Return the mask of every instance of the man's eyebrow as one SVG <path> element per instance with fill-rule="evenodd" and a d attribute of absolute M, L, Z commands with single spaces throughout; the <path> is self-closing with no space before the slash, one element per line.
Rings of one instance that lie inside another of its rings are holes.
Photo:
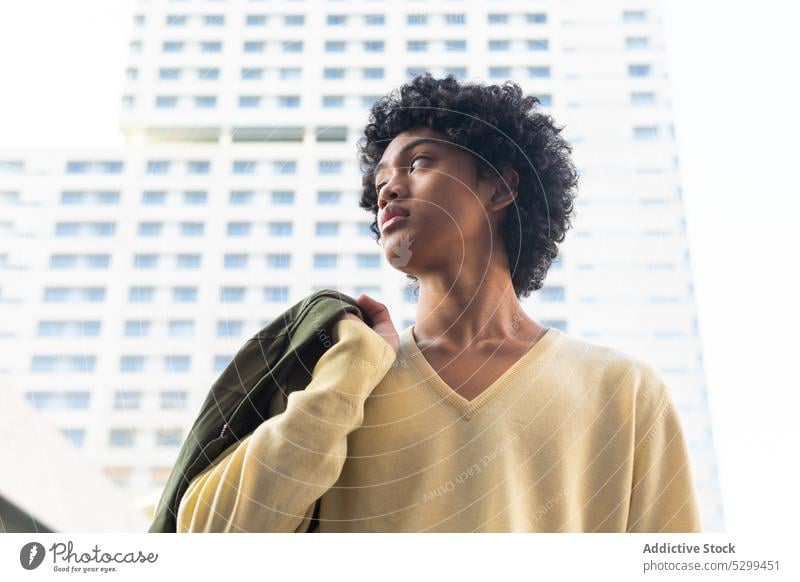
<path fill-rule="evenodd" d="M 449 143 L 443 140 L 433 138 L 424 137 L 413 140 L 401 147 L 397 154 L 397 158 L 418 145 L 425 143 L 427 143 L 438 146 L 445 145 Z M 373 176 L 377 177 L 377 174 L 388 164 L 382 161 L 378 163 L 374 171 Z"/>

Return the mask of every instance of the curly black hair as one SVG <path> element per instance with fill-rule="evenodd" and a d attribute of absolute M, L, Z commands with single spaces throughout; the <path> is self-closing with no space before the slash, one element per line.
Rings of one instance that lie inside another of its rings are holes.
<path fill-rule="evenodd" d="M 517 298 L 526 297 L 540 288 L 571 223 L 579 175 L 571 158 L 572 147 L 560 134 L 564 127 L 557 127 L 552 117 L 535 108 L 541 101 L 535 96 L 524 97 L 520 86 L 510 80 L 498 86 L 476 83 L 461 83 L 452 75 L 438 80 L 426 71 L 373 103 L 364 133 L 357 143 L 359 164 L 362 175 L 362 193 L 358 206 L 373 213 L 373 221 L 370 228 L 379 244 L 380 232 L 377 224 L 378 200 L 374 182 L 374 170 L 390 141 L 401 132 L 415 127 L 424 126 L 445 133 L 450 141 L 474 155 L 479 173 L 485 177 L 501 175 L 501 171 L 510 165 L 519 173 L 518 194 L 513 208 L 509 208 L 499 228 L 511 266 L 511 278 Z M 412 275 L 408 275 L 414 291 L 418 291 L 418 280 Z"/>

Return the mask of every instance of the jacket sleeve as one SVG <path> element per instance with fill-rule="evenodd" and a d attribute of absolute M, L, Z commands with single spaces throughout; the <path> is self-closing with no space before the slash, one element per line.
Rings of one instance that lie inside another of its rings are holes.
<path fill-rule="evenodd" d="M 315 363 L 311 381 L 306 388 L 289 393 L 285 410 L 262 423 L 252 434 L 223 452 L 213 464 L 192 480 L 179 505 L 176 532 L 302 532 L 307 529 L 316 501 L 337 481 L 346 459 L 348 435 L 363 423 L 365 400 L 391 367 L 395 359 L 395 351 L 380 335 L 360 321 L 342 319 L 335 324 L 332 331 L 333 344 Z"/>
<path fill-rule="evenodd" d="M 649 365 L 650 374 L 645 376 L 648 385 L 644 387 L 645 396 L 637 406 L 637 414 L 642 420 L 637 425 L 637 435 L 634 453 L 633 480 L 627 531 L 643 533 L 674 533 L 702 532 L 702 528 L 688 449 L 676 406 L 659 374 Z"/>

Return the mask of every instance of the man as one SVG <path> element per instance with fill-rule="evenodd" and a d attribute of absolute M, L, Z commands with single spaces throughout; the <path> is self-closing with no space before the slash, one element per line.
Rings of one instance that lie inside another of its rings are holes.
<path fill-rule="evenodd" d="M 611 348 L 583 342 L 555 328 L 545 328 L 525 314 L 518 299 L 539 288 L 570 224 L 577 177 L 568 146 L 550 117 L 534 110 L 535 98 L 524 98 L 515 83 L 499 86 L 460 85 L 452 76 L 438 81 L 426 73 L 375 104 L 360 147 L 363 176 L 361 206 L 374 214 L 373 229 L 391 266 L 406 273 L 419 290 L 416 323 L 398 334 L 384 305 L 366 296 L 358 300 L 373 328 L 349 314 L 334 327 L 335 344 L 317 362 L 308 388 L 291 394 L 286 410 L 268 421 L 192 483 L 181 504 L 178 531 L 306 531 L 316 500 L 321 499 L 318 531 L 633 531 L 700 531 L 699 515 L 683 431 L 668 389 L 652 366 Z"/>

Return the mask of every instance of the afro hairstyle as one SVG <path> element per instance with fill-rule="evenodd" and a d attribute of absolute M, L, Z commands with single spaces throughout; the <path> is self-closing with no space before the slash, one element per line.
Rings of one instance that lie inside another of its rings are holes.
<path fill-rule="evenodd" d="M 450 141 L 475 156 L 477 170 L 483 177 L 498 176 L 510 165 L 519 173 L 518 196 L 508 208 L 499 229 L 509 261 L 513 286 L 518 299 L 541 288 L 545 277 L 571 224 L 579 174 L 571 158 L 572 147 L 560 134 L 564 127 L 557 127 L 552 117 L 538 110 L 539 99 L 535 96 L 524 97 L 520 86 L 510 80 L 498 86 L 476 83 L 460 83 L 452 74 L 440 80 L 426 72 L 385 95 L 372 105 L 363 137 L 357 141 L 358 159 L 362 176 L 362 190 L 359 206 L 374 215 L 370 228 L 380 245 L 380 232 L 377 224 L 378 198 L 374 182 L 375 168 L 392 139 L 403 131 L 422 126 L 444 133 Z M 414 275 L 406 274 L 413 292 L 418 293 L 419 283 Z"/>

